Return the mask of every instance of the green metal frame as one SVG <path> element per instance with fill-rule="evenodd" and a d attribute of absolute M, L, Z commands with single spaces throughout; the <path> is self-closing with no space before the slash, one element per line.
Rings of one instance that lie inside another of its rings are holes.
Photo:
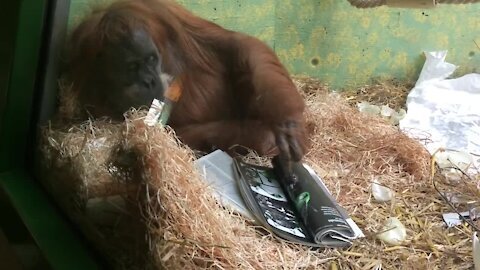
<path fill-rule="evenodd" d="M 45 11 L 47 4 L 47 0 L 23 0 L 21 4 L 15 45 L 14 58 L 4 115 L 0 132 L 0 171 L 3 171 L 14 168 L 21 168 L 25 166 L 25 158 L 28 132 L 30 125 L 30 120 L 36 74 L 39 56 Z"/>
<path fill-rule="evenodd" d="M 7 98 L 0 128 L 0 183 L 24 223 L 52 269 L 96 269 L 100 268 L 84 244 L 69 224 L 61 215 L 49 198 L 29 172 L 26 161 L 28 155 L 33 155 L 33 150 L 28 150 L 32 120 L 32 109 L 35 95 L 38 70 L 43 67 L 39 66 L 43 38 L 48 5 L 52 3 L 47 0 L 21 0 L 20 9 L 15 46 L 13 64 L 10 76 L 10 82 L 7 92 Z"/>
<path fill-rule="evenodd" d="M 67 221 L 61 217 L 55 207 L 49 200 L 44 192 L 25 171 L 20 170 L 18 171 L 12 171 L 0 174 L 0 180 L 11 202 L 29 231 L 36 244 L 52 268 L 56 270 L 88 270 L 101 269 L 98 265 L 79 238 L 72 230 Z"/>

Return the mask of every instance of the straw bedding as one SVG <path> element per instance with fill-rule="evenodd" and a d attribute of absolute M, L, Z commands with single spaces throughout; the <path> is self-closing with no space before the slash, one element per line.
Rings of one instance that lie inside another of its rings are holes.
<path fill-rule="evenodd" d="M 304 160 L 321 176 L 337 200 L 349 213 L 367 236 L 348 249 L 328 249 L 314 250 L 281 241 L 219 205 L 212 196 L 208 186 L 194 169 L 193 162 L 196 158 L 193 152 L 177 140 L 173 130 L 147 127 L 143 124 L 144 110 L 128 112 L 124 123 L 112 123 L 105 119 L 63 127 L 46 127 L 41 142 L 42 169 L 43 181 L 59 202 L 84 231 L 96 247 L 116 269 L 200 269 L 204 268 L 221 269 L 470 269 L 473 264 L 471 253 L 471 228 L 464 226 L 446 229 L 441 218 L 441 213 L 450 210 L 432 186 L 431 177 L 431 158 L 421 145 L 378 117 L 362 115 L 340 95 L 334 94 L 315 80 L 299 77 L 294 80 L 307 101 L 308 130 L 311 134 L 311 148 Z M 127 205 L 117 214 L 114 225 L 101 224 L 88 217 L 88 202 L 93 199 L 115 196 L 122 196 Z M 387 217 L 397 217 L 407 227 L 408 239 L 400 246 L 387 246 L 376 238 Z M 395 199 L 387 203 L 375 203 L 371 194 L 371 184 L 374 179 L 395 191 Z M 435 178 L 441 187 L 450 190 L 455 187 L 468 196 L 478 196 L 469 185 L 448 185 L 437 173 Z M 388 91 L 389 85 L 384 85 L 381 90 Z"/>

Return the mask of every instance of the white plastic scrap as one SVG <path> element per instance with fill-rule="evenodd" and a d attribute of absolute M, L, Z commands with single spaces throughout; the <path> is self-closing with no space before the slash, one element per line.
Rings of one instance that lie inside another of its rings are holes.
<path fill-rule="evenodd" d="M 363 101 L 359 103 L 358 102 L 357 106 L 360 112 L 365 113 L 371 115 L 379 115 L 381 110 L 379 106 L 370 104 L 369 102 Z"/>
<path fill-rule="evenodd" d="M 475 270 L 480 270 L 480 242 L 477 235 L 477 233 L 476 231 L 473 235 L 473 256 Z"/>
<path fill-rule="evenodd" d="M 398 112 L 391 108 L 387 105 L 383 105 L 382 107 L 381 105 L 381 113 L 380 113 L 382 117 L 389 120 L 391 124 L 395 125 L 399 124 L 400 120 L 401 120 L 405 117 L 406 113 L 407 112 L 403 109 L 400 109 Z"/>
<path fill-rule="evenodd" d="M 473 156 L 468 153 L 460 151 L 454 151 L 445 150 L 439 151 L 434 154 L 436 162 L 440 168 L 444 169 L 449 168 L 457 168 L 463 171 L 467 171 L 468 168 L 472 165 L 473 161 Z"/>
<path fill-rule="evenodd" d="M 448 228 L 449 228 L 460 225 L 463 221 L 460 217 L 458 213 L 446 213 L 442 214 L 442 216 L 443 219 Z M 469 218 L 469 212 L 467 211 L 459 213 L 465 218 Z"/>
<path fill-rule="evenodd" d="M 391 108 L 387 105 L 383 105 L 381 106 L 380 115 L 383 117 L 390 118 L 395 112 L 395 110 Z"/>
<path fill-rule="evenodd" d="M 446 178 L 450 183 L 455 183 L 461 180 L 464 172 L 468 172 L 467 171 L 474 161 L 473 156 L 467 153 L 461 151 L 441 150 L 434 154 L 435 160 L 438 165 L 441 169 L 441 172 Z"/>
<path fill-rule="evenodd" d="M 372 193 L 376 201 L 381 202 L 387 202 L 393 199 L 394 195 L 394 193 L 390 188 L 380 185 L 380 184 L 377 179 L 374 179 L 372 185 Z"/>
<path fill-rule="evenodd" d="M 457 69 L 455 65 L 445 62 L 447 51 L 438 51 L 436 52 L 425 52 L 426 61 L 416 84 L 407 97 L 407 113 L 405 118 L 400 121 L 400 128 L 412 137 L 426 142 L 426 147 L 432 155 L 439 148 L 452 149 L 467 153 L 480 154 L 480 74 L 469 74 L 453 79 L 447 79 Z M 473 162 L 475 166 L 479 166 L 480 160 L 476 158 Z M 427 136 L 428 140 L 424 140 Z"/>
<path fill-rule="evenodd" d="M 364 101 L 361 102 L 356 105 L 360 112 L 365 113 L 371 115 L 380 116 L 385 119 L 389 120 L 390 123 L 396 125 L 398 124 L 400 120 L 404 118 L 406 114 L 406 110 L 400 109 L 398 112 L 391 108 L 387 105 L 377 106 Z"/>
<path fill-rule="evenodd" d="M 377 235 L 377 238 L 386 243 L 392 245 L 399 245 L 404 242 L 407 236 L 407 234 L 405 226 L 395 217 L 390 217 L 386 222 L 381 231 L 383 231 L 383 232 Z"/>

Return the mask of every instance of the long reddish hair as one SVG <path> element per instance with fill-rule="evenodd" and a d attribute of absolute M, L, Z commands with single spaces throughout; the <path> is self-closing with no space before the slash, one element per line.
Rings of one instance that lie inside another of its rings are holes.
<path fill-rule="evenodd" d="M 213 23 L 196 16 L 175 2 L 167 0 L 119 0 L 105 8 L 97 8 L 74 29 L 68 44 L 67 72 L 69 80 L 73 83 L 73 87 L 75 92 L 87 87 L 97 57 L 109 43 L 115 43 L 139 27 L 143 27 L 150 35 L 161 53 L 165 66 L 170 69 L 170 72 L 177 75 L 181 74 L 186 66 L 190 69 L 201 69 L 207 72 L 211 70 L 214 66 L 211 61 L 214 52 L 208 50 L 213 44 L 207 44 L 211 36 L 221 36 L 221 32 L 226 31 Z"/>

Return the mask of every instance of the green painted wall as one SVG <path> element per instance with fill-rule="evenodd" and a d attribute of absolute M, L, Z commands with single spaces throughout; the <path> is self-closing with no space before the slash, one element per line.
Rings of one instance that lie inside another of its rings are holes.
<path fill-rule="evenodd" d="M 449 50 L 447 60 L 459 66 L 458 73 L 480 72 L 480 4 L 460 5 L 445 5 L 426 10 L 412 9 L 398 9 L 383 7 L 372 9 L 355 9 L 345 0 L 178 0 L 195 13 L 230 29 L 244 32 L 258 37 L 273 48 L 290 71 L 295 74 L 305 74 L 319 78 L 337 88 L 352 87 L 365 84 L 375 77 L 392 77 L 404 80 L 415 80 L 423 64 L 423 50 Z M 88 8 L 89 4 L 105 2 L 111 0 L 72 0 L 71 10 L 70 27 L 77 22 Z"/>

